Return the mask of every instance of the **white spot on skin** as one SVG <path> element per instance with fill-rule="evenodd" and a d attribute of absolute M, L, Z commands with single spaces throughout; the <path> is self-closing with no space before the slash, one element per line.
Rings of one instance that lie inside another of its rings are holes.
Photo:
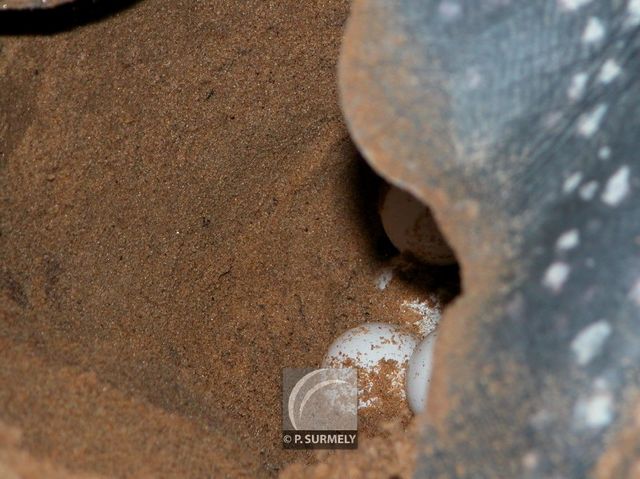
<path fill-rule="evenodd" d="M 599 43 L 604 38 L 605 34 L 605 28 L 601 20 L 595 17 L 590 17 L 587 22 L 587 24 L 583 32 L 582 39 L 583 44 L 592 44 Z"/>
<path fill-rule="evenodd" d="M 538 454 L 532 451 L 528 451 L 525 455 L 522 456 L 522 464 L 525 469 L 531 471 L 535 469 L 538 466 L 539 460 Z"/>
<path fill-rule="evenodd" d="M 586 86 L 588 79 L 588 74 L 583 72 L 576 74 L 572 77 L 570 86 L 567 91 L 567 95 L 570 100 L 575 101 L 581 98 L 584 94 Z"/>
<path fill-rule="evenodd" d="M 441 16 L 446 20 L 454 20 L 462 14 L 462 10 L 461 6 L 457 3 L 452 1 L 445 1 L 440 4 L 438 9 Z"/>
<path fill-rule="evenodd" d="M 605 342 L 613 330 L 607 321 L 601 320 L 586 327 L 575 337 L 571 343 L 571 348 L 576 358 L 576 362 L 581 366 L 585 366 L 600 353 Z"/>
<path fill-rule="evenodd" d="M 393 268 L 384 268 L 378 277 L 376 283 L 378 290 L 385 290 L 390 283 L 393 277 L 394 271 L 393 273 Z"/>
<path fill-rule="evenodd" d="M 629 192 L 630 187 L 629 184 L 630 170 L 628 166 L 622 166 L 610 177 L 606 184 L 601 197 L 602 201 L 610 206 L 616 206 L 626 197 Z"/>
<path fill-rule="evenodd" d="M 618 63 L 613 59 L 608 59 L 603 65 L 598 76 L 598 80 L 604 84 L 608 84 L 614 80 L 621 74 L 622 70 Z"/>
<path fill-rule="evenodd" d="M 474 90 L 481 86 L 483 81 L 482 75 L 475 69 L 468 69 L 466 77 L 467 85 L 469 89 Z"/>
<path fill-rule="evenodd" d="M 566 179 L 563 185 L 563 191 L 565 194 L 569 194 L 573 192 L 578 186 L 582 180 L 583 176 L 581 172 L 575 172 L 570 176 Z"/>
<path fill-rule="evenodd" d="M 629 297 L 635 302 L 637 306 L 640 306 L 640 279 L 638 279 L 634 284 L 629 293 Z"/>
<path fill-rule="evenodd" d="M 608 160 L 611 156 L 611 149 L 607 146 L 602 146 L 598 151 L 598 157 L 603 160 Z"/>
<path fill-rule="evenodd" d="M 569 265 L 563 262 L 555 262 L 547 268 L 542 281 L 542 285 L 556 293 L 560 292 L 566 281 L 570 273 L 570 269 Z"/>
<path fill-rule="evenodd" d="M 542 429 L 546 427 L 553 421 L 553 417 L 551 413 L 545 409 L 543 409 L 538 411 L 530 417 L 530 423 L 534 428 L 538 429 Z"/>
<path fill-rule="evenodd" d="M 591 2 L 593 0 L 558 0 L 561 8 L 567 11 L 574 11 Z"/>
<path fill-rule="evenodd" d="M 608 108 L 606 104 L 601 104 L 598 105 L 591 111 L 580 116 L 578 120 L 577 129 L 579 135 L 589 138 L 596 132 L 597 132 Z"/>
<path fill-rule="evenodd" d="M 557 249 L 562 250 L 569 250 L 574 248 L 578 245 L 580 240 L 579 233 L 577 229 L 573 229 L 568 231 L 567 231 L 560 236 L 557 241 L 556 244 Z"/>
<path fill-rule="evenodd" d="M 585 201 L 589 201 L 594 198 L 596 191 L 597 193 L 598 185 L 597 181 L 591 181 L 584 185 L 580 188 L 579 193 L 580 197 Z"/>
<path fill-rule="evenodd" d="M 605 389 L 597 390 L 597 391 L 589 397 L 579 399 L 574 409 L 574 418 L 578 425 L 593 429 L 598 429 L 608 425 L 613 419 L 614 414 L 613 407 L 613 398 L 610 392 Z"/>
<path fill-rule="evenodd" d="M 625 27 L 634 27 L 640 24 L 640 0 L 629 0 L 627 7 L 627 16 L 624 23 Z"/>

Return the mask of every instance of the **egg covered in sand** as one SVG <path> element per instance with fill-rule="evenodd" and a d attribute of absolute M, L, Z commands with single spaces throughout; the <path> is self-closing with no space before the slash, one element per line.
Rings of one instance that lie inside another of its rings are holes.
<path fill-rule="evenodd" d="M 379 209 L 383 227 L 389 239 L 400 252 L 411 256 L 424 263 L 439 265 L 450 265 L 456 263 L 455 255 L 443 237 L 429 208 L 424 205 L 410 194 L 394 186 L 390 186 L 382 192 L 381 200 Z"/>
<path fill-rule="evenodd" d="M 332 368 L 356 368 L 358 373 L 358 410 L 372 410 L 380 416 L 391 417 L 402 414 L 406 410 L 405 379 L 408 362 L 417 344 L 416 337 L 396 326 L 382 323 L 367 323 L 346 331 L 331 344 L 323 361 L 323 367 Z"/>
<path fill-rule="evenodd" d="M 420 343 L 414 351 L 409 361 L 406 379 L 406 389 L 408 402 L 411 409 L 414 414 L 420 414 L 425 408 L 433 364 L 433 353 L 437 335 L 434 331 L 425 337 Z"/>

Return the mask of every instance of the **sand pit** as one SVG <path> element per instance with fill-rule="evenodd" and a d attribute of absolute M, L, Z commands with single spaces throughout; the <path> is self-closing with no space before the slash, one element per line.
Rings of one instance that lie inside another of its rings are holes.
<path fill-rule="evenodd" d="M 282 367 L 319 366 L 328 345 L 338 334 L 363 322 L 382 321 L 417 328 L 421 304 L 447 300 L 456 292 L 456 271 L 399 266 L 377 216 L 378 180 L 358 155 L 343 124 L 337 96 L 336 70 L 340 41 L 349 6 L 347 1 L 289 2 L 211 2 L 143 0 L 94 22 L 51 35 L 11 35 L 0 37 L 0 420 L 0 468 L 21 477 L 88 477 L 273 477 L 288 467 L 285 477 L 296 477 L 304 469 L 318 477 L 332 477 L 349 470 L 356 478 L 365 471 L 405 476 L 411 472 L 411 435 L 397 425 L 377 425 L 358 452 L 333 454 L 284 451 L 280 445 L 280 376 Z"/>

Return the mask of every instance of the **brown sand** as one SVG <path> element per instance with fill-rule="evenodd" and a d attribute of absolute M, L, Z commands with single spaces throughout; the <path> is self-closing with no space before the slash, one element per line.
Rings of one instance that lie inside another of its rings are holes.
<path fill-rule="evenodd" d="M 344 330 L 366 321 L 411 322 L 417 319 L 400 307 L 402 300 L 428 297 L 430 274 L 414 279 L 411 272 L 398 274 L 384 292 L 375 283 L 391 251 L 376 217 L 376 180 L 359 159 L 341 119 L 336 90 L 336 62 L 348 5 L 347 1 L 243 1 L 145 0 L 98 22 L 52 36 L 0 37 L 0 422 L 21 432 L 20 441 L 0 443 L 6 469 L 21 461 L 66 472 L 121 477 L 250 477 L 275 475 L 286 463 L 315 460 L 311 453 L 283 451 L 279 444 L 281 367 L 318 366 L 329 343 Z M 367 458 L 358 467 L 378 467 Z"/>

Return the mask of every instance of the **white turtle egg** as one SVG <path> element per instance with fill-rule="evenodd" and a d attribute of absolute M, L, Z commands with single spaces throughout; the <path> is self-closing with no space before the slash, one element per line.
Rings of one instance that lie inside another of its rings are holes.
<path fill-rule="evenodd" d="M 343 368 L 352 367 L 358 370 L 358 409 L 371 407 L 385 409 L 388 405 L 401 403 L 406 404 L 406 400 L 404 388 L 407 364 L 417 344 L 416 337 L 393 325 L 381 323 L 367 323 L 346 331 L 331 344 L 323 361 L 323 367 L 332 368 Z"/>
<path fill-rule="evenodd" d="M 409 361 L 408 370 L 406 377 L 406 385 L 407 397 L 409 405 L 414 414 L 420 413 L 425 409 L 433 363 L 433 352 L 437 335 L 436 333 L 431 333 L 425 338 L 421 342 L 414 351 Z"/>
<path fill-rule="evenodd" d="M 456 263 L 455 255 L 443 237 L 429 209 L 410 194 L 394 186 L 390 186 L 382 195 L 380 206 L 380 213 L 383 227 L 390 240 L 400 252 L 408 254 L 425 263 L 440 265 L 447 265 Z"/>

